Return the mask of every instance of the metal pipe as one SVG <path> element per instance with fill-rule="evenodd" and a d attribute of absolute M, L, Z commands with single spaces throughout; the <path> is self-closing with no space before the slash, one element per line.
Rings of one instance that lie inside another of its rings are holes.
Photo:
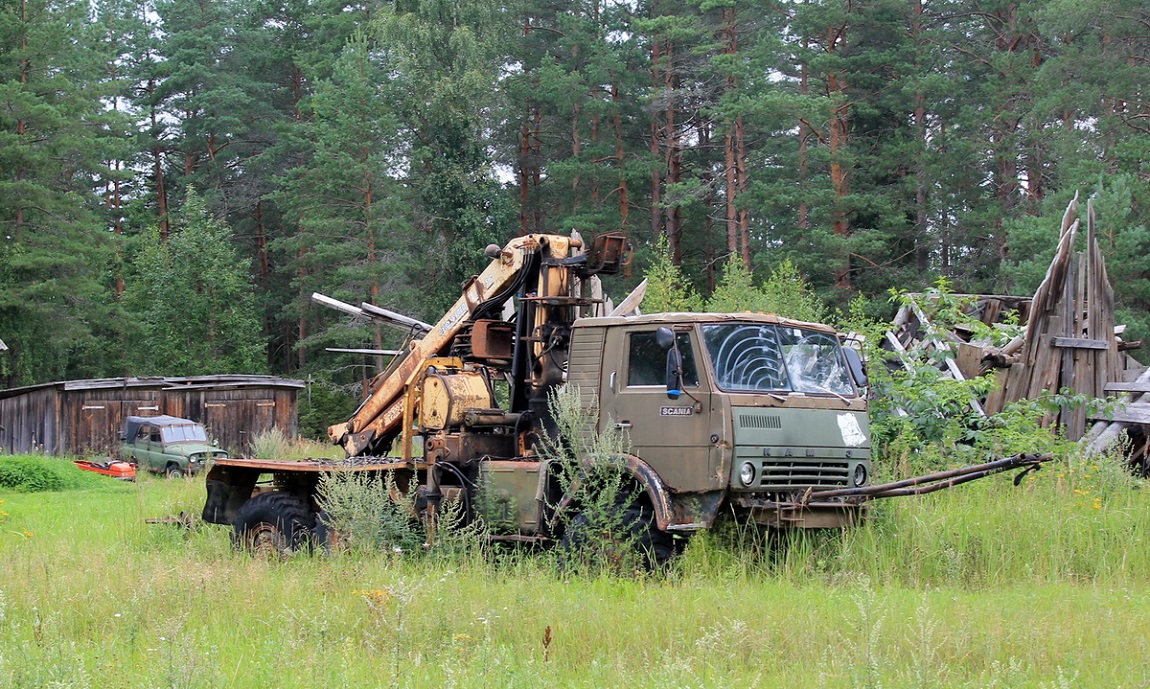
<path fill-rule="evenodd" d="M 1015 468 L 1031 466 L 1051 460 L 1054 456 L 1047 454 L 1019 454 L 991 462 L 921 476 L 881 485 L 813 492 L 804 497 L 804 502 L 839 497 L 888 497 L 894 495 L 904 495 L 922 494 L 972 480 Z M 923 484 L 938 484 L 938 488 L 918 492 L 896 493 L 890 492 Z M 975 475 L 974 478 L 958 481 L 954 479 Z"/>

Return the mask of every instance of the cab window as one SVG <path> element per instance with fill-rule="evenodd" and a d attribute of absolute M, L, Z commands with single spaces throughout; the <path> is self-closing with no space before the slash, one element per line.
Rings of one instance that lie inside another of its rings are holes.
<path fill-rule="evenodd" d="M 630 333 L 628 343 L 628 369 L 626 379 L 627 386 L 662 386 L 666 384 L 666 371 L 667 351 L 657 345 L 655 331 Z M 696 364 L 690 334 L 686 332 L 676 333 L 677 345 L 683 359 L 683 384 L 687 387 L 697 387 L 699 383 Z"/>

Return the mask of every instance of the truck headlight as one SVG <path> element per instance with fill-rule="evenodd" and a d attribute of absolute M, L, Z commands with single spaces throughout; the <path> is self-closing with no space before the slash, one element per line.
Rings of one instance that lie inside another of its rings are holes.
<path fill-rule="evenodd" d="M 753 483 L 755 476 L 755 467 L 753 463 L 749 462 L 745 462 L 741 467 L 739 476 L 741 483 L 745 486 L 749 486 Z"/>
<path fill-rule="evenodd" d="M 853 481 L 855 486 L 858 487 L 864 485 L 868 477 L 867 467 L 861 463 L 856 465 L 853 475 Z"/>

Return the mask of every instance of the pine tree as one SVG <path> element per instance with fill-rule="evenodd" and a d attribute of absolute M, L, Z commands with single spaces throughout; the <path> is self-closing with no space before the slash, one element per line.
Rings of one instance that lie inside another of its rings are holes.
<path fill-rule="evenodd" d="M 644 273 L 648 282 L 645 297 L 641 305 L 642 310 L 647 313 L 680 312 L 689 312 L 702 310 L 702 300 L 694 293 L 679 266 L 674 263 L 667 239 L 661 236 L 656 242 L 656 254 L 651 264 Z"/>
<path fill-rule="evenodd" d="M 277 247 L 292 256 L 297 296 L 288 308 L 300 317 L 309 316 L 308 332 L 301 333 L 301 348 L 317 342 L 333 342 L 345 346 L 362 346 L 367 339 L 374 340 L 376 348 L 382 347 L 382 333 L 341 329 L 337 335 L 322 328 L 326 315 L 316 317 L 310 304 L 310 293 L 316 291 L 357 304 L 366 301 L 405 311 L 416 291 L 405 272 L 421 249 L 413 236 L 410 211 L 411 194 L 399 179 L 408 153 L 385 70 L 373 57 L 373 46 L 364 33 L 357 33 L 347 42 L 328 79 L 322 81 L 306 104 L 307 124 L 298 128 L 310 150 L 306 163 L 286 172 L 275 200 L 282 212 L 298 229 L 293 236 L 277 241 Z"/>
<path fill-rule="evenodd" d="M 100 100 L 99 77 L 101 58 L 84 39 L 88 3 L 49 3 L 35 0 L 5 3 L 5 19 L 0 24 L 0 129 L 0 329 L 10 350 L 4 359 L 3 380 L 9 385 L 99 374 L 114 366 L 98 335 L 108 324 L 111 297 L 102 279 L 112 256 L 97 193 L 109 176 L 103 155 L 115 133 Z"/>
<path fill-rule="evenodd" d="M 239 255 L 233 244 L 231 231 L 224 223 L 210 215 L 202 199 L 192 191 L 188 191 L 180 211 L 174 215 L 169 238 L 163 241 L 157 225 L 147 236 L 134 262 L 135 274 L 128 284 L 125 302 L 142 326 L 143 334 L 134 352 L 139 358 L 135 372 L 155 375 L 187 375 L 229 373 L 255 373 L 263 370 L 263 344 L 248 262 Z"/>
<path fill-rule="evenodd" d="M 510 28 L 497 1 L 483 0 L 461 4 L 442 0 L 404 0 L 380 15 L 378 44 L 394 89 L 390 91 L 407 138 L 406 182 L 415 193 L 409 217 L 414 219 L 418 244 L 424 248 L 424 268 L 419 280 L 430 300 L 422 305 L 428 314 L 435 314 L 456 298 L 458 285 L 473 272 L 474 263 L 489 243 L 502 243 L 513 230 L 513 211 L 496 180 L 487 152 L 490 129 L 485 126 L 485 114 L 497 108 L 499 93 L 493 86 L 504 65 Z"/>

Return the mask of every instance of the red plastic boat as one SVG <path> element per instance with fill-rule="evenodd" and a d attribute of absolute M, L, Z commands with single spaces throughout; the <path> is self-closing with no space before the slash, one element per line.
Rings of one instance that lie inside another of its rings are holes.
<path fill-rule="evenodd" d="M 136 469 L 135 465 L 128 462 L 117 460 L 113 460 L 105 462 L 95 462 L 83 460 L 74 460 L 74 462 L 79 468 L 124 480 L 135 481 Z"/>

